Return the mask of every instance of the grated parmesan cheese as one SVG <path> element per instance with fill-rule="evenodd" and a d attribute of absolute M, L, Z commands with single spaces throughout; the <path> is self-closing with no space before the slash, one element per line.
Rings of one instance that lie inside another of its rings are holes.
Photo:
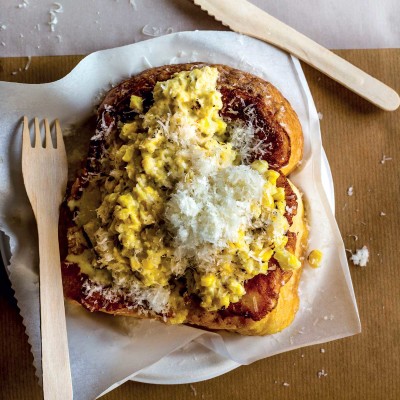
<path fill-rule="evenodd" d="M 271 149 L 272 144 L 259 139 L 256 135 L 262 129 L 256 124 L 257 118 L 256 111 L 254 105 L 251 104 L 246 106 L 243 111 L 247 118 L 246 122 L 240 121 L 231 121 L 227 127 L 227 131 L 230 136 L 230 141 L 233 148 L 239 153 L 242 163 L 249 164 L 254 154 L 258 154 L 258 158 L 260 158 Z M 228 113 L 233 114 L 237 114 L 237 111 L 228 108 Z"/>
<path fill-rule="evenodd" d="M 169 34 L 174 32 L 174 29 L 171 27 L 164 29 L 160 27 L 145 25 L 142 29 L 142 34 L 147 36 L 154 37 L 163 36 L 161 35 Z"/>
<path fill-rule="evenodd" d="M 24 69 L 26 72 L 29 68 L 31 64 L 32 58 L 31 56 L 26 57 L 28 58 L 26 65 L 25 65 Z"/>
<path fill-rule="evenodd" d="M 50 20 L 48 23 L 48 24 L 50 27 L 51 32 L 54 32 L 55 30 L 55 25 L 59 24 L 58 23 L 58 19 L 56 14 L 61 13 L 63 13 L 63 7 L 60 3 L 56 2 L 54 2 L 49 12 Z"/>
<path fill-rule="evenodd" d="M 139 307 L 141 307 L 145 310 L 149 308 L 156 313 L 167 313 L 169 308 L 168 305 L 170 293 L 168 289 L 161 287 L 144 287 L 140 283 L 132 284 L 129 289 L 123 290 L 118 286 L 106 287 L 97 283 L 87 280 L 82 284 L 83 292 L 87 299 L 91 297 L 97 293 L 101 293 L 107 302 L 112 303 L 119 302 L 121 298 L 122 300 L 130 302 Z"/>
<path fill-rule="evenodd" d="M 193 255 L 194 251 L 204 245 L 211 244 L 216 247 L 221 248 L 226 247 L 228 242 L 237 240 L 239 229 L 244 226 L 249 226 L 251 219 L 251 204 L 255 201 L 260 202 L 265 181 L 259 173 L 248 166 L 241 165 L 229 167 L 221 170 L 210 176 L 197 176 L 190 182 L 182 182 L 177 185 L 177 189 L 167 204 L 166 218 L 176 238 L 176 242 L 185 255 Z"/>
<path fill-rule="evenodd" d="M 385 164 L 386 161 L 390 161 L 393 159 L 390 157 L 385 156 L 387 155 L 383 155 L 381 160 L 380 162 L 381 164 Z"/>
<path fill-rule="evenodd" d="M 321 369 L 321 370 L 317 372 L 317 377 L 320 378 L 326 377 L 329 374 L 323 369 Z"/>
<path fill-rule="evenodd" d="M 347 190 L 347 194 L 348 196 L 352 196 L 354 194 L 354 190 L 353 186 L 350 186 Z"/>
<path fill-rule="evenodd" d="M 350 258 L 354 265 L 358 265 L 362 267 L 366 266 L 369 260 L 369 251 L 367 247 L 363 246 L 361 249 L 357 249 L 355 253 L 352 253 L 352 255 Z"/>
<path fill-rule="evenodd" d="M 17 8 L 22 9 L 22 8 L 26 8 L 29 4 L 28 0 L 24 0 L 23 2 L 17 5 Z"/>

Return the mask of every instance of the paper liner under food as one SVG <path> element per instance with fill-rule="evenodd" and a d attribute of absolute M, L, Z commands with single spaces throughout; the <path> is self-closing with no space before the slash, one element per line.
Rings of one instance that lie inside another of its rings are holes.
<path fill-rule="evenodd" d="M 263 337 L 248 337 L 226 332 L 212 333 L 186 326 L 168 326 L 158 322 L 91 313 L 75 305 L 66 305 L 68 337 L 75 399 L 91 399 L 138 375 L 145 372 L 149 382 L 157 366 L 167 362 L 169 354 L 180 348 L 178 357 L 185 363 L 185 358 L 191 358 L 191 375 L 168 383 L 187 382 L 210 378 L 242 364 L 247 364 L 266 357 L 300 347 L 345 337 L 360 332 L 359 317 L 342 240 L 321 181 L 321 140 L 317 113 L 299 62 L 287 54 L 260 41 L 230 32 L 185 32 L 170 35 L 123 47 L 94 53 L 82 60 L 70 74 L 57 82 L 35 85 L 0 82 L 0 91 L 4 100 L 1 105 L 0 137 L 2 141 L 0 152 L 0 228 L 9 236 L 12 258 L 9 268 L 11 281 L 32 349 L 37 375 L 41 377 L 37 241 L 34 218 L 23 185 L 21 170 L 21 116 L 59 118 L 64 132 L 68 133 L 67 127 L 78 126 L 92 118 L 95 105 L 113 84 L 152 66 L 197 61 L 226 64 L 255 74 L 273 83 L 290 102 L 300 118 L 305 138 L 304 158 L 300 168 L 290 177 L 304 194 L 310 228 L 309 247 L 321 249 L 325 255 L 322 267 L 316 270 L 305 266 L 300 286 L 300 309 L 292 325 L 280 333 Z M 210 374 L 196 375 L 196 354 L 191 353 L 200 344 L 209 349 L 210 357 L 199 358 L 198 371 L 212 370 L 216 352 L 223 366 Z M 159 382 L 156 376 L 152 382 Z"/>

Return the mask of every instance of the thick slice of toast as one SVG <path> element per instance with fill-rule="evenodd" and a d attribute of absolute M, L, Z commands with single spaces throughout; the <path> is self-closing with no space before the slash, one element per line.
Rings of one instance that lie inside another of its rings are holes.
<path fill-rule="evenodd" d="M 160 67 L 148 70 L 116 86 L 105 97 L 98 110 L 98 121 L 95 135 L 91 139 L 89 152 L 79 176 L 68 188 L 66 198 L 61 208 L 60 225 L 60 240 L 63 278 L 65 296 L 92 311 L 100 311 L 117 315 L 127 315 L 142 318 L 153 318 L 168 322 L 174 322 L 174 310 L 159 310 L 151 306 L 153 297 L 159 296 L 159 292 L 147 291 L 145 297 L 134 291 L 109 283 L 99 283 L 89 277 L 82 263 L 70 261 L 89 250 L 97 258 L 95 240 L 90 223 L 80 224 L 77 214 L 87 214 L 86 221 L 98 218 L 95 208 L 99 206 L 98 193 L 111 171 L 107 158 L 114 146 L 121 146 L 119 135 L 122 124 L 132 119 L 131 96 L 137 96 L 143 99 L 144 112 L 153 105 L 153 91 L 156 83 L 166 81 L 177 73 L 205 67 L 204 62 Z M 253 75 L 222 65 L 212 65 L 218 72 L 217 90 L 221 93 L 223 104 L 219 114 L 227 123 L 250 125 L 255 129 L 257 144 L 246 159 L 247 164 L 259 159 L 267 161 L 270 168 L 281 172 L 275 186 L 284 189 L 286 210 L 284 216 L 288 223 L 286 250 L 302 260 L 307 234 L 304 219 L 304 209 L 300 193 L 285 176 L 296 167 L 302 156 L 303 138 L 300 124 L 294 110 L 273 85 Z M 249 279 L 244 284 L 246 293 L 239 300 L 217 310 L 207 310 L 201 306 L 201 298 L 186 287 L 186 281 L 180 276 L 171 279 L 169 283 L 180 296 L 180 306 L 186 309 L 186 315 L 178 322 L 196 325 L 210 329 L 225 329 L 247 335 L 263 335 L 280 331 L 292 322 L 299 305 L 297 289 L 302 267 L 292 270 L 284 270 L 273 256 L 268 262 L 268 270 Z M 94 199 L 86 211 L 70 204 L 78 204 L 82 196 L 90 196 L 92 191 Z M 117 248 L 122 246 L 116 237 L 113 245 Z M 163 226 L 164 221 L 158 221 L 159 226 Z"/>

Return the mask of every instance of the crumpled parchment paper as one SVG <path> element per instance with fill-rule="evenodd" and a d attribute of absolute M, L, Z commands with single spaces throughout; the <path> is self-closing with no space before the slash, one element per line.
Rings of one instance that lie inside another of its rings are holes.
<path fill-rule="evenodd" d="M 305 139 L 304 158 L 300 169 L 290 176 L 304 194 L 311 233 L 309 238 L 310 249 L 317 248 L 324 252 L 323 266 L 316 270 L 305 266 L 300 287 L 301 307 L 292 325 L 280 333 L 264 337 L 247 337 L 225 332 L 217 334 L 186 326 L 167 326 L 158 322 L 109 316 L 98 313 L 92 314 L 79 307 L 66 306 L 68 335 L 75 400 L 91 399 L 138 375 L 137 379 L 157 383 L 171 383 L 192 382 L 218 375 L 241 364 L 247 364 L 266 357 L 300 347 L 324 342 L 360 333 L 360 322 L 342 240 L 322 184 L 321 171 L 321 158 L 322 150 L 318 116 L 299 62 L 291 56 L 257 40 L 229 32 L 215 32 L 209 31 L 172 34 L 132 45 L 93 53 L 80 62 L 70 74 L 57 82 L 35 85 L 0 82 L 0 91 L 4 100 L 0 105 L 0 168 L 0 228 L 10 238 L 11 262 L 9 266 L 10 277 L 33 352 L 35 367 L 40 378 L 40 343 L 37 240 L 33 214 L 24 189 L 21 171 L 21 116 L 54 118 L 58 117 L 65 132 L 73 125 L 78 126 L 93 115 L 94 106 L 104 92 L 114 84 L 149 67 L 179 62 L 200 61 L 226 64 L 258 75 L 274 84 L 290 102 L 298 114 L 303 127 Z M 168 363 L 168 357 L 173 357 L 177 373 L 162 368 Z M 200 348 L 202 355 L 196 358 Z M 327 187 L 332 182 L 324 182 Z"/>

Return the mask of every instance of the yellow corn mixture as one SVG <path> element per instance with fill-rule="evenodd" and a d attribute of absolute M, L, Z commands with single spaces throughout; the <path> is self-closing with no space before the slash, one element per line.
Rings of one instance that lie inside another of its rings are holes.
<path fill-rule="evenodd" d="M 231 198 L 241 214 L 229 239 L 224 241 L 223 233 L 216 235 L 213 230 L 220 229 L 217 222 L 215 228 L 209 228 L 195 200 L 187 195 L 196 190 L 189 186 L 203 183 L 210 186 L 209 196 L 213 195 L 213 180 L 222 171 L 234 171 L 242 164 L 239 154 L 230 144 L 227 124 L 219 115 L 222 105 L 221 94 L 216 88 L 218 76 L 218 69 L 207 67 L 178 73 L 167 81 L 157 83 L 153 91 L 154 103 L 145 113 L 141 97 L 131 96 L 130 108 L 137 113 L 133 120 L 118 126 L 119 137 L 107 152 L 107 176 L 93 179 L 80 200 L 69 202 L 70 209 L 78 210 L 75 223 L 82 228 L 94 247 L 78 255 L 70 255 L 67 260 L 78 264 L 91 280 L 106 287 L 156 289 L 161 289 L 169 296 L 161 308 L 155 311 L 168 314 L 172 323 L 184 322 L 187 312 L 182 295 L 182 284 L 188 293 L 199 296 L 203 308 L 209 311 L 218 310 L 240 300 L 245 293 L 244 282 L 260 273 L 267 273 L 269 260 L 273 255 L 283 269 L 300 268 L 300 261 L 286 250 L 288 223 L 283 215 L 286 207 L 284 190 L 275 186 L 279 173 L 269 169 L 266 161 L 256 161 L 241 169 L 261 183 L 261 193 L 253 198 Z M 186 195 L 182 210 L 169 213 L 174 197 Z M 179 211 L 185 216 L 186 229 L 180 227 Z M 209 208 L 206 203 L 203 210 L 217 209 L 213 203 Z M 185 241 L 185 237 L 192 238 L 191 248 Z M 83 241 L 82 234 L 78 232 L 75 239 Z M 233 181 L 226 184 L 234 189 L 235 185 Z M 226 208 L 226 218 L 233 211 Z M 203 230 L 199 231 L 200 222 Z"/>

